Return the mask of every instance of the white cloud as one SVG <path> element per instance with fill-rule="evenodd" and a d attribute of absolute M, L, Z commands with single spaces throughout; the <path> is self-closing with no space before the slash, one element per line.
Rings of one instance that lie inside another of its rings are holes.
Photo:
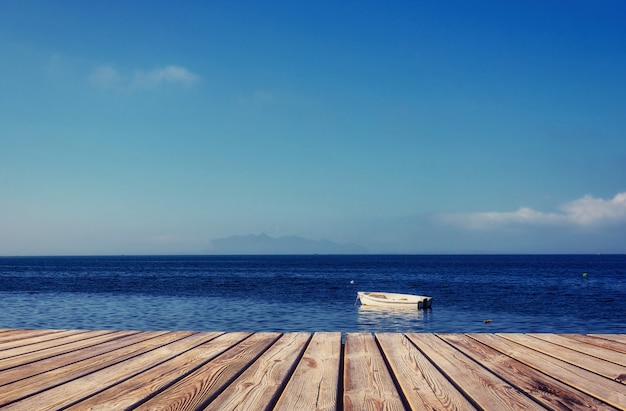
<path fill-rule="evenodd" d="M 147 71 L 141 70 L 136 70 L 133 74 L 121 72 L 109 64 L 100 66 L 93 70 L 89 76 L 89 81 L 92 86 L 104 89 L 111 89 L 124 92 L 131 92 L 137 90 L 144 90 L 153 89 L 167 84 L 184 86 L 189 88 L 200 81 L 200 77 L 183 67 L 172 65 Z"/>
<path fill-rule="evenodd" d="M 595 226 L 626 222 L 626 191 L 616 195 L 613 199 L 605 200 L 587 195 L 582 198 L 567 203 L 561 206 L 559 212 L 546 213 L 523 207 L 511 212 L 487 212 L 438 215 L 437 220 L 444 223 L 470 229 L 487 229 L 511 226 Z"/>
<path fill-rule="evenodd" d="M 199 76 L 191 72 L 183 67 L 170 65 L 166 67 L 156 69 L 146 72 L 139 70 L 135 72 L 131 87 L 137 89 L 135 88 L 151 89 L 166 84 L 179 84 L 185 87 L 189 87 L 201 80 Z"/>
<path fill-rule="evenodd" d="M 613 199 L 609 200 L 598 199 L 587 195 L 587 196 L 564 205 L 561 209 L 574 224 L 587 225 L 602 223 L 608 223 L 620 221 L 626 221 L 626 191 L 616 195 Z"/>

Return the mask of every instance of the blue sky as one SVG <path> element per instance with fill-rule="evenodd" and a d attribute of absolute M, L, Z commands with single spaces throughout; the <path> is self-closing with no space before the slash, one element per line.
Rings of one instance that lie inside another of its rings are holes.
<path fill-rule="evenodd" d="M 381 253 L 626 253 L 626 3 L 622 1 L 538 1 L 292 2 L 54 1 L 2 0 L 0 10 L 0 255 L 162 254 L 210 252 L 210 239 L 260 233 L 358 244 Z"/>

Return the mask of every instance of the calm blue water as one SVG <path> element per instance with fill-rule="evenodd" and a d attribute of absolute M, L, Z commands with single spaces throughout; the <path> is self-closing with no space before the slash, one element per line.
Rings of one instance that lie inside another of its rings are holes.
<path fill-rule="evenodd" d="M 171 256 L 149 257 L 28 257 L 0 258 L 0 328 L 27 328 L 258 331 L 351 331 L 626 333 L 626 255 L 524 256 L 369 256 Z M 366 309 L 354 304 L 357 291 L 386 291 L 428 295 L 434 297 L 433 308 L 428 310 L 384 310 Z"/>

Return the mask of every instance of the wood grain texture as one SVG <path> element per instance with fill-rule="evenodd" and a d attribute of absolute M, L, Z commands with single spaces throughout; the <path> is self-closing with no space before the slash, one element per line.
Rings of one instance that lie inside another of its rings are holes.
<path fill-rule="evenodd" d="M 68 339 L 63 338 L 64 343 L 60 345 L 55 345 L 48 348 L 42 348 L 36 351 L 26 353 L 21 355 L 0 360 L 0 370 L 7 372 L 11 371 L 17 366 L 25 365 L 34 362 L 36 367 L 42 364 L 36 362 L 46 359 L 52 358 L 88 347 L 94 346 L 104 342 L 112 340 L 132 334 L 137 332 L 127 331 L 118 331 L 116 332 L 108 331 L 106 332 L 97 332 L 75 335 Z"/>
<path fill-rule="evenodd" d="M 104 368 L 78 380 L 72 380 L 61 385 L 24 399 L 8 406 L 6 409 L 27 410 L 60 409 L 95 394 L 139 373 L 155 365 L 170 359 L 181 351 L 185 351 L 214 338 L 217 333 L 196 333 L 157 348 L 111 366 Z"/>
<path fill-rule="evenodd" d="M 32 337 L 40 337 L 44 335 L 50 335 L 54 333 L 60 332 L 62 330 L 31 330 L 9 329 L 4 329 L 0 334 L 0 351 L 11 347 L 10 343 L 16 341 L 18 345 L 25 345 L 27 340 Z"/>
<path fill-rule="evenodd" d="M 241 332 L 220 335 L 206 343 L 197 346 L 137 375 L 122 382 L 111 389 L 103 391 L 76 404 L 68 409 L 73 410 L 100 410 L 123 409 L 139 403 L 159 392 L 178 381 L 249 336 L 250 333 Z"/>
<path fill-rule="evenodd" d="M 52 334 L 46 334 L 39 336 L 29 338 L 23 341 L 13 341 L 3 345 L 3 349 L 0 353 L 0 360 L 6 359 L 20 355 L 58 346 L 84 338 L 84 334 L 89 334 L 89 332 L 80 330 L 78 331 L 66 330 L 68 331 L 62 331 Z M 102 334 L 111 332 L 113 331 L 93 331 L 90 333 L 97 333 Z"/>
<path fill-rule="evenodd" d="M 343 402 L 345 410 L 404 410 L 405 408 L 395 384 L 379 350 L 373 335 L 364 333 L 349 333 L 346 335 L 345 346 L 344 387 Z"/>
<path fill-rule="evenodd" d="M 576 366 L 512 341 L 501 336 L 490 334 L 471 334 L 472 338 L 485 344 L 535 369 L 595 398 L 619 409 L 626 409 L 626 394 L 625 385 L 594 373 L 584 368 Z"/>
<path fill-rule="evenodd" d="M 626 334 L 588 334 L 591 336 L 599 338 L 606 339 L 624 344 L 626 344 Z"/>
<path fill-rule="evenodd" d="M 11 382 L 0 387 L 0 406 L 31 396 L 62 385 L 73 380 L 82 381 L 83 377 L 88 378 L 96 371 L 112 366 L 122 361 L 150 351 L 168 343 L 179 340 L 191 334 L 187 332 L 171 332 L 163 334 L 157 338 L 153 338 L 128 346 L 112 350 L 102 355 L 74 363 L 68 363 L 64 366 L 48 371 L 44 369 L 31 377 Z"/>
<path fill-rule="evenodd" d="M 0 362 L 0 410 L 118 410 L 236 410 L 400 410 L 404 409 L 457 410 L 496 410 L 519 409 L 585 410 L 626 409 L 626 373 L 622 374 L 626 349 L 625 336 L 621 334 L 479 334 L 355 333 L 321 332 L 317 333 L 237 332 L 194 332 L 89 330 L 28 330 L 0 329 L 0 352 L 6 355 Z"/>
<path fill-rule="evenodd" d="M 599 346 L 600 347 L 611 350 L 626 354 L 626 343 L 620 343 L 615 341 L 602 338 L 595 336 L 575 334 L 566 334 L 562 336 L 591 345 Z"/>
<path fill-rule="evenodd" d="M 295 409 L 302 410 L 337 410 L 338 402 L 337 394 L 340 371 L 341 339 L 341 333 L 318 332 L 314 334 L 312 339 L 290 380 L 274 408 L 276 410 L 290 411 Z"/>
<path fill-rule="evenodd" d="M 140 404 L 134 409 L 147 411 L 166 410 L 193 410 L 200 409 L 226 388 L 238 376 L 247 368 L 280 337 L 280 333 L 256 333 L 196 370 L 164 391 L 159 393 L 147 401 Z"/>
<path fill-rule="evenodd" d="M 540 410 L 544 409 L 520 391 L 496 375 L 490 372 L 433 334 L 407 334 L 408 338 L 416 344 L 417 348 L 425 354 L 432 362 L 436 363 L 438 367 L 457 387 L 461 387 L 468 397 L 481 408 L 489 410 L 517 410 L 521 407 L 530 410 Z"/>
<path fill-rule="evenodd" d="M 626 367 L 626 354 L 612 349 L 588 343 L 587 341 L 573 339 L 566 336 L 554 334 L 528 334 L 529 336 L 549 342 L 583 354 L 595 357 L 600 360 L 612 362 L 623 367 Z"/>
<path fill-rule="evenodd" d="M 377 333 L 376 337 L 387 360 L 409 405 L 413 409 L 442 410 L 471 410 L 476 409 L 437 369 L 404 335 L 395 333 Z"/>
<path fill-rule="evenodd" d="M 280 391 L 286 384 L 291 372 L 295 367 L 299 358 L 305 349 L 308 342 L 311 337 L 310 333 L 286 333 L 278 340 L 207 406 L 206 410 L 224 411 L 229 410 L 264 410 L 278 398 Z"/>
<path fill-rule="evenodd" d="M 496 375 L 514 385 L 519 389 L 531 395 L 538 402 L 551 409 L 558 410 L 610 410 L 614 408 L 590 396 L 576 390 L 572 390 L 570 386 L 562 383 L 522 363 L 467 336 L 458 334 L 439 334 L 440 337 L 464 353 Z"/>
<path fill-rule="evenodd" d="M 585 353 L 554 344 L 543 339 L 536 338 L 528 334 L 502 334 L 503 337 L 520 344 L 574 365 L 587 369 L 598 374 L 614 380 L 618 379 L 622 375 L 626 375 L 626 367 L 611 362 L 600 358 L 594 357 Z M 610 352 L 616 355 L 619 353 Z"/>
<path fill-rule="evenodd" d="M 47 372 L 67 365 L 71 363 L 75 363 L 108 352 L 112 349 L 118 348 L 154 337 L 152 334 L 132 331 L 107 334 L 90 340 L 90 344 L 76 349 L 64 352 L 58 352 L 50 356 L 39 356 L 38 353 L 25 354 L 19 358 L 23 362 L 1 372 L 2 378 L 5 382 L 15 381 L 33 376 L 43 372 Z M 1 381 L 0 385 L 4 385 Z"/>

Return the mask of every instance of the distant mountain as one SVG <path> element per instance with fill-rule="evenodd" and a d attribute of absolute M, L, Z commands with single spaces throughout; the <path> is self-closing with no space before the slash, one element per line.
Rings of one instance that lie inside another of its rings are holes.
<path fill-rule="evenodd" d="M 364 254 L 368 252 L 364 247 L 354 244 L 340 244 L 327 240 L 323 240 L 317 241 L 295 236 L 271 237 L 263 233 L 259 235 L 234 236 L 212 240 L 210 252 L 213 254 L 321 254 Z"/>

